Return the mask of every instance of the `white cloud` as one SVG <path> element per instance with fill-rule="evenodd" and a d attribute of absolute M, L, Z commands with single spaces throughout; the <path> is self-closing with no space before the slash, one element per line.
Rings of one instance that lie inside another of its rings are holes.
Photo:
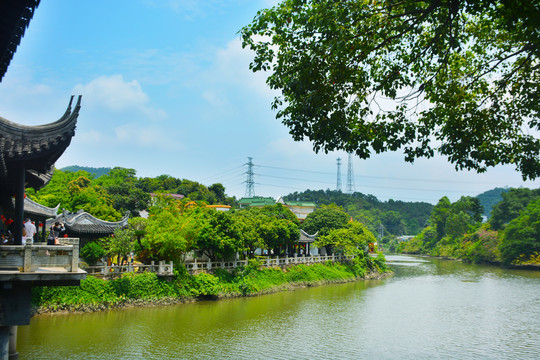
<path fill-rule="evenodd" d="M 241 39 L 237 37 L 226 44 L 225 48 L 219 49 L 216 53 L 215 65 L 211 72 L 211 76 L 215 79 L 228 84 L 236 84 L 256 92 L 261 96 L 271 98 L 278 93 L 270 89 L 266 84 L 267 73 L 261 72 L 254 73 L 249 69 L 249 65 L 253 58 L 254 53 L 251 50 L 242 48 Z"/>
<path fill-rule="evenodd" d="M 194 20 L 192 19 L 203 17 L 216 8 L 220 8 L 229 4 L 221 0 L 203 0 L 205 1 L 197 0 L 145 0 L 146 4 L 151 7 L 162 8 L 167 8 L 174 12 L 182 15 L 187 20 Z M 228 2 L 232 2 L 232 0 L 228 0 Z"/>
<path fill-rule="evenodd" d="M 79 84 L 75 86 L 74 93 L 83 95 L 85 107 L 94 110 L 98 109 L 111 111 L 119 113 L 129 111 L 127 112 L 138 111 L 145 115 L 148 119 L 153 120 L 165 118 L 166 114 L 163 110 L 154 108 L 150 104 L 150 100 L 148 96 L 142 89 L 141 85 L 135 80 L 129 81 L 125 81 L 122 75 L 113 75 L 109 76 L 101 76 L 93 80 L 86 84 Z"/>
<path fill-rule="evenodd" d="M 163 128 L 148 126 L 141 126 L 133 123 L 117 127 L 114 131 L 117 141 L 124 144 L 128 144 L 145 148 L 150 148 L 164 150 L 182 150 L 184 147 L 179 139 L 175 138 L 174 133 Z"/>
<path fill-rule="evenodd" d="M 290 157 L 294 156 L 294 157 L 314 155 L 312 145 L 309 141 L 296 142 L 290 137 L 279 138 L 269 143 L 268 147 L 269 151 L 277 155 L 281 156 Z"/>
<path fill-rule="evenodd" d="M 74 140 L 75 141 L 85 144 L 98 144 L 102 142 L 105 137 L 105 136 L 102 132 L 95 130 L 88 130 L 90 131 L 78 132 L 77 132 L 75 137 Z"/>

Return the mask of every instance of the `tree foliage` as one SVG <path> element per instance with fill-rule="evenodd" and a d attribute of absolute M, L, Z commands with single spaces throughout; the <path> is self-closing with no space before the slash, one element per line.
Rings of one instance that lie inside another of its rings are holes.
<path fill-rule="evenodd" d="M 321 236 L 328 235 L 333 230 L 345 228 L 351 217 L 341 209 L 337 207 L 327 206 L 316 210 L 307 216 L 302 225 L 302 229 L 309 234 L 317 234 Z"/>
<path fill-rule="evenodd" d="M 384 201 L 379 201 L 375 196 L 363 194 L 359 192 L 348 194 L 333 190 L 307 190 L 303 192 L 295 192 L 283 197 L 287 201 L 302 201 L 313 202 L 319 205 L 327 205 L 334 204 L 343 208 L 353 219 L 366 225 L 374 234 L 380 230 L 382 224 L 385 235 L 414 235 L 420 232 L 427 222 L 434 205 L 424 202 L 407 202 L 392 200 Z"/>
<path fill-rule="evenodd" d="M 81 249 L 80 254 L 85 261 L 88 265 L 92 266 L 96 265 L 99 260 L 106 256 L 106 251 L 102 245 L 100 241 L 96 241 L 89 242 Z"/>
<path fill-rule="evenodd" d="M 128 228 L 125 229 L 117 228 L 111 236 L 103 239 L 104 247 L 106 251 L 108 256 L 112 258 L 117 257 L 117 264 L 120 265 L 125 261 L 127 261 L 127 256 L 134 252 L 135 246 L 135 238 L 133 230 Z"/>
<path fill-rule="evenodd" d="M 500 188 L 498 187 L 493 189 L 486 191 L 476 196 L 479 199 L 480 203 L 484 209 L 483 215 L 488 219 L 491 217 L 491 213 L 494 206 L 499 203 L 502 199 L 502 194 L 508 191 L 508 188 Z"/>
<path fill-rule="evenodd" d="M 326 247 L 331 246 L 334 252 L 350 255 L 355 255 L 364 254 L 368 247 L 368 244 L 376 242 L 374 235 L 362 224 L 357 222 L 349 222 L 346 227 L 337 229 L 330 230 L 328 234 L 318 237 L 317 241 L 314 242 L 314 246 L 319 247 Z"/>
<path fill-rule="evenodd" d="M 285 253 L 288 248 L 296 244 L 300 236 L 298 221 L 297 217 L 288 209 L 280 204 L 266 206 L 262 208 L 250 208 L 241 210 L 235 213 L 244 225 L 244 243 L 247 249 L 249 249 L 250 255 L 253 255 L 256 248 L 272 250 L 277 255 Z"/>
<path fill-rule="evenodd" d="M 207 256 L 213 261 L 220 259 L 230 260 L 236 253 L 245 249 L 243 245 L 243 228 L 238 218 L 228 212 L 218 211 L 212 209 L 205 212 L 204 222 L 196 238 L 195 247 L 198 251 Z"/>
<path fill-rule="evenodd" d="M 473 169 L 480 172 L 499 164 L 514 164 L 525 180 L 540 176 L 540 141 L 535 134 L 540 128 L 539 114 L 540 108 L 539 73 L 540 35 L 538 28 L 540 13 L 536 0 L 419 1 L 415 0 L 394 1 L 336 0 L 284 0 L 275 7 L 259 11 L 251 23 L 241 30 L 243 46 L 254 50 L 255 56 L 249 67 L 254 71 L 268 71 L 267 85 L 281 91 L 271 104 L 296 141 L 311 140 L 315 151 L 345 150 L 367 159 L 372 152 L 403 150 L 406 161 L 413 162 L 417 157 L 432 157 L 437 150 L 459 169 Z"/>
<path fill-rule="evenodd" d="M 521 260 L 526 261 L 532 255 L 540 253 L 540 199 L 536 199 L 530 203 L 522 213 L 516 218 L 510 222 L 504 231 L 500 248 L 503 261 L 508 264 Z"/>
<path fill-rule="evenodd" d="M 174 206 L 162 209 L 151 216 L 145 229 L 146 233 L 141 242 L 144 249 L 140 255 L 145 260 L 155 260 L 178 261 L 184 256 L 186 252 L 191 250 L 195 239 L 190 236 L 193 233 L 188 229 L 196 222 L 192 222 L 193 217 L 181 216 L 180 212 Z"/>
<path fill-rule="evenodd" d="M 94 184 L 92 175 L 84 171 L 79 171 L 75 173 L 70 172 L 66 172 L 56 169 L 51 180 L 48 185 L 36 193 L 33 189 L 26 189 L 26 193 L 39 203 L 49 207 L 55 207 L 59 204 L 64 208 L 72 212 L 75 212 L 81 209 L 101 219 L 109 221 L 119 221 L 123 215 L 113 207 L 113 197 L 101 186 Z"/>
<path fill-rule="evenodd" d="M 503 229 L 505 225 L 509 223 L 512 220 L 518 217 L 525 209 L 530 202 L 540 198 L 540 189 L 534 189 L 521 188 L 517 189 L 510 189 L 508 192 L 502 193 L 502 201 L 501 201 L 493 207 L 490 223 L 494 230 L 498 230 Z"/>

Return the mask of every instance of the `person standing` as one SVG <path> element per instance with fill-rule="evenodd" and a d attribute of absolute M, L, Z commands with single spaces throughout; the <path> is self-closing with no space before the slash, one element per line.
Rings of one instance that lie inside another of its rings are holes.
<path fill-rule="evenodd" d="M 54 244 L 57 245 L 59 244 L 58 238 L 59 238 L 61 232 L 65 231 L 65 228 L 63 223 L 57 221 L 51 229 L 51 233 L 53 234 L 54 238 Z"/>
<path fill-rule="evenodd" d="M 26 218 L 24 225 L 26 244 L 30 244 L 31 245 L 33 244 L 34 236 L 37 232 L 36 227 L 31 221 L 29 218 Z"/>

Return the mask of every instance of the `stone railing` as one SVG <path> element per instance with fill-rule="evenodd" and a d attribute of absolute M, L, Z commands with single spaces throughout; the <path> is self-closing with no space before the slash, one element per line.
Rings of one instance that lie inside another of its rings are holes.
<path fill-rule="evenodd" d="M 166 263 L 165 261 L 160 261 L 157 265 L 153 261 L 150 265 L 136 264 L 129 263 L 125 265 L 109 265 L 90 266 L 83 268 L 87 273 L 95 276 L 112 277 L 131 272 L 137 273 L 152 272 L 162 276 L 169 276 L 173 275 L 173 262 Z M 324 263 L 328 261 L 335 262 L 345 262 L 352 261 L 353 256 L 341 255 L 330 255 L 326 256 L 310 256 L 288 257 L 257 257 L 262 267 L 278 267 L 285 268 L 292 265 L 305 264 Z M 195 260 L 184 263 L 189 273 L 194 274 L 201 272 L 211 272 L 218 269 L 232 270 L 241 266 L 246 266 L 249 260 L 221 261 L 214 262 L 210 261 L 199 261 Z"/>
<path fill-rule="evenodd" d="M 88 274 L 92 275 L 105 276 L 103 277 L 112 276 L 117 276 L 122 274 L 131 272 L 135 273 L 152 272 L 157 274 L 161 276 L 169 276 L 174 274 L 173 269 L 174 269 L 172 261 L 168 263 L 164 261 L 160 261 L 157 265 L 152 261 L 150 265 L 136 264 L 129 263 L 125 265 L 113 265 L 109 266 L 107 265 L 89 266 L 84 269 Z"/>
<path fill-rule="evenodd" d="M 276 257 L 272 258 L 268 257 L 260 257 L 256 258 L 260 261 L 262 267 L 278 267 L 285 268 L 292 265 L 305 264 L 324 263 L 328 261 L 337 262 L 345 262 L 352 261 L 353 256 L 349 255 L 319 255 L 315 256 L 283 257 Z M 248 260 L 223 261 L 214 262 L 210 261 L 201 262 L 196 260 L 192 262 L 186 262 L 185 265 L 188 271 L 193 274 L 198 272 L 205 271 L 211 272 L 216 269 L 222 269 L 231 270 L 241 266 L 245 266 L 248 264 Z"/>
<path fill-rule="evenodd" d="M 11 270 L 23 272 L 33 272 L 41 270 L 55 270 L 51 268 L 63 268 L 69 272 L 77 272 L 79 264 L 79 238 L 60 238 L 60 245 L 0 245 L 0 268 L 7 270 Z"/>

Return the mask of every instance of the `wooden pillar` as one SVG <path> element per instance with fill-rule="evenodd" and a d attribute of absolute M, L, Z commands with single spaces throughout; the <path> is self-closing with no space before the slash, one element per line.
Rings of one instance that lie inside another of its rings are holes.
<path fill-rule="evenodd" d="M 46 224 L 46 219 L 45 218 L 38 220 L 43 224 L 41 234 L 41 242 L 46 242 L 46 233 L 47 229 Z"/>
<path fill-rule="evenodd" d="M 17 170 L 16 176 L 15 213 L 15 217 L 13 233 L 14 235 L 14 245 L 22 245 L 22 232 L 24 217 L 24 205 L 25 183 L 25 168 L 22 164 Z"/>

